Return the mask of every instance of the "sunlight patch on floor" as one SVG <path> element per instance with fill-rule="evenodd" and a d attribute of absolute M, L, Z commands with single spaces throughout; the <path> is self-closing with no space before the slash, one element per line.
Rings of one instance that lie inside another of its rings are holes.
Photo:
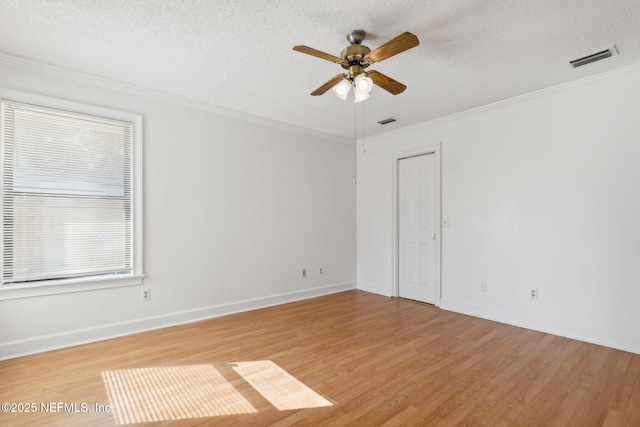
<path fill-rule="evenodd" d="M 268 403 L 256 402 L 252 403 L 227 379 L 236 376 L 232 381 L 240 386 L 248 384 L 276 408 L 280 410 L 289 410 L 332 406 L 333 403 L 311 389 L 272 361 L 260 361 L 238 362 L 219 367 L 228 375 L 226 377 L 212 365 L 192 365 L 103 371 L 102 375 L 117 425 L 126 424 L 245 414 L 258 412 L 254 404 L 263 406 Z"/>
<path fill-rule="evenodd" d="M 102 373 L 117 425 L 136 423 L 196 418 L 258 412 L 255 408 L 232 384 L 211 365 L 193 365 L 189 366 L 178 366 L 107 371 Z"/>
<path fill-rule="evenodd" d="M 334 404 L 308 387 L 286 371 L 270 360 L 262 361 L 240 362 L 232 364 L 235 371 L 239 374 L 257 391 L 279 410 L 284 410 L 299 409 L 331 406 Z"/>

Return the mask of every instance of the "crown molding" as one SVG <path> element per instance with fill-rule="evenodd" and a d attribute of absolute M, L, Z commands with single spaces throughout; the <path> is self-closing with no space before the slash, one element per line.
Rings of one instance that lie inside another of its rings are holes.
<path fill-rule="evenodd" d="M 250 122 L 266 126 L 335 142 L 353 144 L 353 139 L 339 136 L 272 119 L 238 111 L 201 101 L 176 95 L 91 74 L 82 72 L 0 52 L 0 64 L 60 78 L 68 79 L 77 82 L 126 93 L 212 113 L 218 115 Z"/>
<path fill-rule="evenodd" d="M 498 108 L 511 104 L 561 91 L 593 82 L 610 78 L 616 75 L 629 72 L 640 71 L 640 63 L 636 63 L 594 75 L 556 85 L 485 105 L 466 110 L 401 128 L 358 139 L 357 144 L 361 145 L 363 141 L 367 144 L 381 140 L 386 140 L 390 137 L 400 135 L 417 130 L 434 126 L 449 121 L 473 115 L 481 112 Z"/>

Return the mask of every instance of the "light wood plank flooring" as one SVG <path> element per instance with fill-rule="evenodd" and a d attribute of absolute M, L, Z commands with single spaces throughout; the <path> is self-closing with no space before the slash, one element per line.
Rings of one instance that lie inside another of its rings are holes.
<path fill-rule="evenodd" d="M 114 413 L 95 412 L 95 404 L 110 404 L 101 372 L 144 368 L 200 365 L 213 366 L 249 402 L 256 412 L 147 423 L 142 425 L 288 426 L 292 425 L 433 426 L 640 426 L 640 355 L 466 316 L 405 300 L 388 298 L 360 291 L 342 293 L 26 357 L 0 362 L 0 402 L 31 403 L 56 402 L 75 403 L 81 412 L 85 403 L 91 413 L 58 412 L 0 413 L 0 426 L 115 426 Z M 334 404 L 323 407 L 280 411 L 232 370 L 233 362 L 270 361 Z"/>

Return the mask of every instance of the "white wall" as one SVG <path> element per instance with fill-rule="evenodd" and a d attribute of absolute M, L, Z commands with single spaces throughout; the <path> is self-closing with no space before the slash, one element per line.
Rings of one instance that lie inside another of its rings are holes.
<path fill-rule="evenodd" d="M 640 65 L 613 73 L 537 93 L 400 131 L 365 140 L 365 152 L 358 155 L 358 288 L 392 295 L 392 158 L 395 154 L 441 143 L 442 163 L 442 218 L 449 218 L 451 226 L 442 229 L 442 308 L 640 353 L 640 157 Z M 528 299 L 529 287 L 538 287 L 539 300 Z M 479 282 L 487 281 L 487 292 L 479 292 Z"/>
<path fill-rule="evenodd" d="M 151 289 L 152 301 L 142 302 L 139 286 L 0 301 L 0 359 L 117 335 L 355 288 L 355 200 L 353 147 L 351 142 L 282 125 L 251 120 L 177 100 L 119 85 L 19 61 L 7 61 L 0 62 L 0 83 L 2 87 L 139 113 L 144 117 L 144 271 L 147 275 L 144 286 Z M 304 280 L 300 271 L 307 268 L 310 274 Z M 318 267 L 324 267 L 324 276 L 317 276 Z"/>

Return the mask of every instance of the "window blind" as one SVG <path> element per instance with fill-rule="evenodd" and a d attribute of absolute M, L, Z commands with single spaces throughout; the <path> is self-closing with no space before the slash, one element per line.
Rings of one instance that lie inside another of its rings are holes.
<path fill-rule="evenodd" d="M 132 274 L 133 265 L 132 171 L 133 127 L 132 123 L 6 100 L 2 99 L 2 158 L 0 162 L 2 186 L 2 285 L 91 276 Z"/>

